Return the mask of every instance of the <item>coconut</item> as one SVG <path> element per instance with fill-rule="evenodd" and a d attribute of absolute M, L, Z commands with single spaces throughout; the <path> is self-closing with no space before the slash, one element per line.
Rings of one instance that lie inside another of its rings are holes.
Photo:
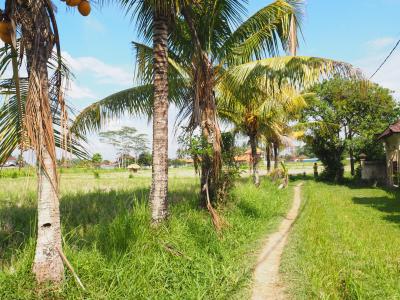
<path fill-rule="evenodd" d="M 69 6 L 77 6 L 83 1 L 81 0 L 66 0 L 66 4 Z"/>
<path fill-rule="evenodd" d="M 0 21 L 0 39 L 4 42 L 8 44 L 12 44 L 12 41 L 11 37 L 12 27 L 11 22 L 4 21 Z"/>
<path fill-rule="evenodd" d="M 87 16 L 89 15 L 91 11 L 91 7 L 89 2 L 86 0 L 82 0 L 79 5 L 78 8 L 78 9 L 82 16 Z"/>

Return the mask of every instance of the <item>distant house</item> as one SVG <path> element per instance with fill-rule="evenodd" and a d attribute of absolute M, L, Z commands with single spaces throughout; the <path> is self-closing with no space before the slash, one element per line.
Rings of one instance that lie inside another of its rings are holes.
<path fill-rule="evenodd" d="M 14 167 L 18 166 L 18 162 L 16 158 L 12 156 L 8 158 L 6 162 L 1 166 L 3 167 Z"/>
<path fill-rule="evenodd" d="M 114 168 L 118 167 L 118 163 L 114 163 L 109 161 L 105 161 L 101 163 L 100 166 L 101 169 L 116 169 Z"/>
<path fill-rule="evenodd" d="M 185 165 L 189 166 L 194 164 L 194 160 L 191 158 L 183 158 L 182 161 Z"/>
<path fill-rule="evenodd" d="M 379 135 L 378 140 L 383 142 L 384 144 L 386 155 L 386 182 L 388 186 L 393 186 L 400 187 L 400 168 L 399 164 L 400 154 L 400 119 L 397 122 L 389 126 L 384 132 Z"/>
<path fill-rule="evenodd" d="M 250 163 L 251 161 L 251 149 L 248 149 L 245 153 L 241 155 L 235 156 L 235 161 L 238 163 Z M 257 148 L 257 159 L 260 159 L 261 155 L 262 157 L 262 152 L 261 150 Z"/>

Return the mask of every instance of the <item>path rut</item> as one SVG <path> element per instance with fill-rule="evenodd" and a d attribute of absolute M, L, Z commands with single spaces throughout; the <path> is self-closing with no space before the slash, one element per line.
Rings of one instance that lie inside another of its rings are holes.
<path fill-rule="evenodd" d="M 285 246 L 292 226 L 299 213 L 301 202 L 301 183 L 294 188 L 294 198 L 292 206 L 286 217 L 281 223 L 277 232 L 270 235 L 259 256 L 254 273 L 254 280 L 252 296 L 252 300 L 263 300 L 267 299 L 280 300 L 287 298 L 284 292 L 284 286 L 280 279 L 279 269 L 282 255 Z"/>

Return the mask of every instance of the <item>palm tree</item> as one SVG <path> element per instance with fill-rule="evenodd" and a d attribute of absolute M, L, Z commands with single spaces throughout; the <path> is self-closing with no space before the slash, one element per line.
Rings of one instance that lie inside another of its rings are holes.
<path fill-rule="evenodd" d="M 274 88 L 274 92 L 262 89 L 263 86 L 258 79 L 254 82 L 246 82 L 247 86 L 253 85 L 253 89 L 248 88 L 244 93 L 242 88 L 235 91 L 229 90 L 228 94 L 224 94 L 224 90 L 221 91 L 218 103 L 218 109 L 220 116 L 225 118 L 232 122 L 235 126 L 237 131 L 241 132 L 248 136 L 251 149 L 251 169 L 254 185 L 259 186 L 260 182 L 258 170 L 258 157 L 257 150 L 259 142 L 263 136 L 269 146 L 272 135 L 276 140 L 283 135 L 288 127 L 288 122 L 292 120 L 297 112 L 305 105 L 305 100 L 299 95 L 294 87 L 290 85 L 278 85 Z M 277 144 L 275 141 L 274 148 Z"/>
<path fill-rule="evenodd" d="M 127 13 L 132 13 L 132 19 L 137 17 L 138 29 L 140 33 L 146 41 L 153 40 L 152 57 L 153 63 L 152 70 L 153 108 L 153 141 L 152 150 L 153 154 L 152 171 L 152 182 L 150 196 L 150 200 L 152 216 L 152 224 L 156 225 L 167 218 L 168 212 L 168 110 L 169 106 L 168 95 L 168 42 L 169 28 L 180 6 L 185 4 L 188 0 L 104 0 L 101 2 L 106 2 L 119 3 Z"/>
<path fill-rule="evenodd" d="M 13 1 L 7 0 L 4 18 L 12 22 L 12 46 L 14 55 L 17 47 L 16 36 L 16 27 L 21 34 L 24 51 L 26 58 L 28 74 L 24 121 L 18 125 L 25 127 L 30 146 L 36 151 L 38 170 L 38 234 L 33 269 L 38 282 L 50 281 L 59 282 L 64 278 L 64 268 L 61 256 L 62 247 L 58 192 L 58 179 L 56 167 L 56 161 L 55 142 L 51 109 L 50 94 L 56 94 L 60 110 L 64 115 L 65 111 L 65 102 L 63 101 L 61 88 L 62 82 L 62 73 L 59 41 L 52 3 L 46 0 L 24 1 Z M 55 43 L 58 51 L 58 66 L 53 77 L 49 79 L 48 65 Z M 18 74 L 14 74 L 15 94 L 18 99 L 19 119 L 21 116 L 21 100 L 19 86 Z M 14 58 L 14 73 L 17 71 Z"/>

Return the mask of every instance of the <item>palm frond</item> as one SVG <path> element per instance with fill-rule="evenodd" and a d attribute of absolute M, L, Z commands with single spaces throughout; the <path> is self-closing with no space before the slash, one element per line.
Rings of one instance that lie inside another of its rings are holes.
<path fill-rule="evenodd" d="M 220 54 L 220 58 L 230 64 L 244 63 L 254 59 L 258 60 L 268 56 L 274 56 L 278 54 L 281 47 L 286 51 L 289 47 L 294 35 L 294 31 L 300 30 L 301 18 L 302 18 L 301 1 L 290 1 L 278 0 L 273 3 L 261 9 L 239 26 L 226 41 L 221 49 L 224 51 Z M 295 45 L 297 48 L 297 39 Z"/>

